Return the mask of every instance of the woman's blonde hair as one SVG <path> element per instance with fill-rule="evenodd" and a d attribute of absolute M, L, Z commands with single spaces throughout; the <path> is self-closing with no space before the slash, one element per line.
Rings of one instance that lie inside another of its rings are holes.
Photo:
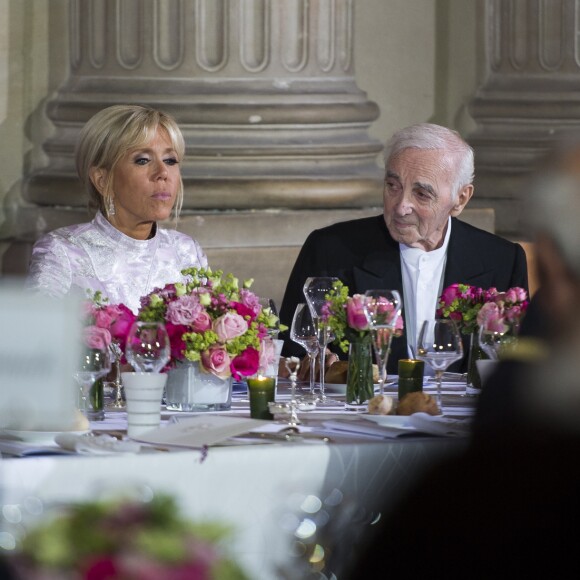
<path fill-rule="evenodd" d="M 160 126 L 166 131 L 179 160 L 183 160 L 185 149 L 184 138 L 175 120 L 168 114 L 148 107 L 136 105 L 114 105 L 99 111 L 87 122 L 81 131 L 75 154 L 77 173 L 89 196 L 89 210 L 100 210 L 107 218 L 109 203 L 113 189 L 113 172 L 119 160 L 129 151 L 141 148 L 151 141 Z M 90 173 L 93 168 L 107 170 L 107 178 L 102 195 L 91 181 Z M 183 183 L 181 177 L 174 209 L 175 217 L 178 218 L 183 202 Z"/>

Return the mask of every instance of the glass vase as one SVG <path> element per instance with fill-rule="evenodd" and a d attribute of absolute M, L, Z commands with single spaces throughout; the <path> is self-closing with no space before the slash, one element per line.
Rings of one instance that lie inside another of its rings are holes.
<path fill-rule="evenodd" d="M 481 391 L 482 382 L 477 367 L 476 360 L 484 360 L 488 358 L 480 347 L 478 339 L 477 332 L 470 333 L 470 345 L 468 363 L 466 385 L 466 395 L 471 396 L 477 396 Z"/>
<path fill-rule="evenodd" d="M 90 388 L 87 402 L 88 406 L 87 413 L 90 420 L 97 421 L 105 419 L 104 402 L 104 379 L 99 377 Z"/>
<path fill-rule="evenodd" d="M 202 370 L 199 362 L 184 361 L 177 362 L 175 367 L 169 371 L 166 386 L 166 406 L 168 410 L 183 411 L 221 411 L 230 409 L 233 377 L 222 379 Z"/>
<path fill-rule="evenodd" d="M 373 368 L 372 345 L 370 334 L 369 335 L 350 341 L 346 390 L 346 408 L 352 410 L 366 410 L 369 401 L 374 395 Z"/>

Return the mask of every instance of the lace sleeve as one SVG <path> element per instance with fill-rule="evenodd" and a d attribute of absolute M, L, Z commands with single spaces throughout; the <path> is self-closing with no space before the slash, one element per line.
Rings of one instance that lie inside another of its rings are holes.
<path fill-rule="evenodd" d="M 51 234 L 47 234 L 36 242 L 33 248 L 28 275 L 25 282 L 25 288 L 35 291 L 54 297 L 65 296 L 71 290 L 72 277 L 70 260 L 64 242 Z"/>

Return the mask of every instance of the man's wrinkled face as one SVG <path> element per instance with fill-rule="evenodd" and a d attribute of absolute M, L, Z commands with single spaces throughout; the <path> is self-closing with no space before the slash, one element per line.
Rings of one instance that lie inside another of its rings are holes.
<path fill-rule="evenodd" d="M 449 216 L 459 215 L 470 198 L 473 190 L 471 185 L 463 187 L 456 199 L 453 189 L 455 181 L 455 166 L 453 156 L 443 150 L 427 150 L 407 148 L 390 158 L 387 163 L 384 193 L 384 216 L 387 227 L 394 240 L 409 246 L 429 251 L 436 249 L 443 243 Z"/>

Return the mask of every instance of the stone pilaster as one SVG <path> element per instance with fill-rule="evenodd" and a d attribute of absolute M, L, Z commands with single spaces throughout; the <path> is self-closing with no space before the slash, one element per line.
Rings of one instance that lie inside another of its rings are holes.
<path fill-rule="evenodd" d="M 476 152 L 476 192 L 475 205 L 492 206 L 496 209 L 496 227 L 500 233 L 515 236 L 524 234 L 520 220 L 521 200 L 527 178 L 541 156 L 563 135 L 580 130 L 580 2 L 576 0 L 482 0 L 481 5 L 485 55 L 485 80 L 472 101 L 470 111 L 478 125 L 476 131 L 468 137 Z"/>
<path fill-rule="evenodd" d="M 140 103 L 158 107 L 174 115 L 185 133 L 187 153 L 182 166 L 186 210 L 348 207 L 360 207 L 380 204 L 381 172 L 376 161 L 382 145 L 368 137 L 367 130 L 379 110 L 356 85 L 353 67 L 353 32 L 354 0 L 70 0 L 70 78 L 47 105 L 47 113 L 57 129 L 44 145 L 50 164 L 30 177 L 25 194 L 27 200 L 39 205 L 83 206 L 85 202 L 73 167 L 73 150 L 80 128 L 97 110 L 114 103 Z"/>

